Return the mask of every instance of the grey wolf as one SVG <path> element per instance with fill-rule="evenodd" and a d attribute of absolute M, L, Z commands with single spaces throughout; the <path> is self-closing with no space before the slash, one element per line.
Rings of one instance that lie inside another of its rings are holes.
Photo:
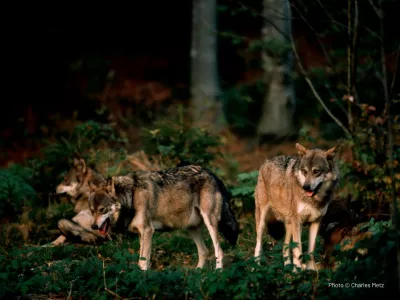
<path fill-rule="evenodd" d="M 315 270 L 316 268 L 313 253 L 321 220 L 325 214 L 336 190 L 339 177 L 339 171 L 334 159 L 338 146 L 332 148 L 326 151 L 319 149 L 310 150 L 297 143 L 296 148 L 298 152 L 298 157 L 286 156 L 278 156 L 266 160 L 260 168 L 257 184 L 255 190 L 255 214 L 257 238 L 254 257 L 258 258 L 262 251 L 262 240 L 266 223 L 282 222 L 284 226 L 285 236 L 283 244 L 283 254 L 284 264 L 287 265 L 291 263 L 288 246 L 292 239 L 298 245 L 293 250 L 293 264 L 297 267 L 302 267 L 300 260 L 302 253 L 301 238 L 302 224 L 310 223 L 309 233 L 308 252 L 311 258 L 305 268 Z"/>
<path fill-rule="evenodd" d="M 50 244 L 55 245 L 59 245 L 64 243 L 68 239 L 79 239 L 84 242 L 91 243 L 98 241 L 104 240 L 104 235 L 99 235 L 97 231 L 93 231 L 91 228 L 93 221 L 93 216 L 88 207 L 88 199 L 90 191 L 88 182 L 90 181 L 92 185 L 97 186 L 101 184 L 99 183 L 105 182 L 105 178 L 87 166 L 85 161 L 78 154 L 74 154 L 73 162 L 71 167 L 64 179 L 56 188 L 56 193 L 61 194 L 65 193 L 71 196 L 71 202 L 75 205 L 74 210 L 77 214 L 71 219 L 73 220 L 62 219 L 58 221 L 58 227 L 62 234 Z"/>
<path fill-rule="evenodd" d="M 197 267 L 202 268 L 205 263 L 208 251 L 201 235 L 201 227 L 204 223 L 211 237 L 214 247 L 216 262 L 216 268 L 222 268 L 224 255 L 218 239 L 218 229 L 232 245 L 236 244 L 238 236 L 238 224 L 229 205 L 229 194 L 221 180 L 210 171 L 195 165 L 185 165 L 163 171 L 138 171 L 122 176 L 115 176 L 108 179 L 106 183 L 98 187 L 93 186 L 89 198 L 89 207 L 94 217 L 92 229 L 98 229 L 101 234 L 106 234 L 110 228 L 117 228 L 126 227 L 131 232 L 138 232 L 140 241 L 139 260 L 138 264 L 141 269 L 145 270 L 149 269 L 153 234 L 155 230 L 161 230 L 188 229 L 189 234 L 196 244 L 199 259 Z"/>

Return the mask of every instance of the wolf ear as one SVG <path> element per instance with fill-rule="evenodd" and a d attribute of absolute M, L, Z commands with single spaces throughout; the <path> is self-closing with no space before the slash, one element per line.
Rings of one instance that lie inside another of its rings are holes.
<path fill-rule="evenodd" d="M 338 148 L 339 150 L 339 145 L 336 146 L 332 148 L 331 148 L 325 152 L 326 156 L 328 160 L 332 160 L 335 156 L 337 152 Z"/>
<path fill-rule="evenodd" d="M 93 192 L 98 188 L 90 181 L 88 181 L 88 184 L 91 192 Z"/>
<path fill-rule="evenodd" d="M 302 144 L 296 143 L 296 148 L 298 152 L 299 155 L 302 156 L 306 154 L 308 150 L 308 149 L 301 145 Z"/>
<path fill-rule="evenodd" d="M 109 192 L 107 193 L 113 194 L 115 193 L 114 182 L 113 177 L 108 177 L 106 181 L 106 190 Z"/>
<path fill-rule="evenodd" d="M 74 158 L 73 163 L 73 165 L 75 169 L 83 174 L 85 174 L 87 170 L 85 161 L 83 160 L 85 159 L 79 158 L 81 159 Z"/>

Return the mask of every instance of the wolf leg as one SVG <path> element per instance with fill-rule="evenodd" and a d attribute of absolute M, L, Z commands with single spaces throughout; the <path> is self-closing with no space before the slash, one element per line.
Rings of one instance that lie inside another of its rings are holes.
<path fill-rule="evenodd" d="M 146 216 L 146 211 L 137 211 L 135 216 L 132 220 L 127 229 L 132 232 L 137 232 L 139 236 L 139 242 L 140 246 L 139 251 L 139 258 L 138 265 L 141 270 L 146 270 L 149 268 L 150 262 L 152 238 L 154 231 L 154 229 L 151 223 Z"/>
<path fill-rule="evenodd" d="M 152 243 L 152 238 L 154 231 L 153 227 L 151 226 L 147 226 L 140 229 L 139 228 L 140 234 L 140 245 L 141 243 L 140 251 L 139 264 L 138 262 L 139 267 L 143 270 L 147 270 L 149 268 L 150 264 L 151 253 Z"/>
<path fill-rule="evenodd" d="M 301 262 L 300 261 L 300 257 L 302 254 L 301 234 L 301 226 L 300 222 L 296 220 L 292 224 L 292 230 L 293 242 L 297 243 L 297 245 L 293 250 L 293 263 L 296 267 L 301 268 L 302 268 Z"/>
<path fill-rule="evenodd" d="M 88 243 L 92 243 L 96 242 L 99 238 L 99 236 L 98 236 L 84 228 L 76 223 L 69 220 L 64 219 L 60 219 L 58 223 L 58 226 L 63 235 L 67 237 L 69 236 L 76 237 L 80 238 L 83 241 Z"/>
<path fill-rule="evenodd" d="M 265 207 L 265 208 L 261 210 L 261 208 L 257 206 L 256 209 L 256 213 L 255 217 L 256 223 L 256 233 L 257 237 L 256 242 L 255 253 L 254 255 L 258 261 L 260 256 L 262 252 L 262 240 L 265 229 L 267 210 L 268 212 L 268 207 Z"/>
<path fill-rule="evenodd" d="M 284 263 L 285 266 L 290 264 L 291 263 L 290 254 L 289 244 L 291 240 L 292 236 L 292 224 L 286 221 L 285 224 L 285 236 L 283 244 L 283 250 L 282 248 Z"/>
<path fill-rule="evenodd" d="M 72 220 L 73 221 L 78 224 L 82 227 L 90 231 L 91 231 L 91 226 L 93 223 L 94 218 L 89 209 L 85 210 L 83 210 L 73 217 Z"/>
<path fill-rule="evenodd" d="M 199 260 L 196 268 L 203 268 L 203 267 L 205 263 L 207 255 L 208 257 L 209 252 L 204 242 L 203 238 L 201 234 L 201 228 L 199 227 L 200 228 L 190 229 L 188 230 L 189 234 L 194 241 L 197 247 Z"/>
<path fill-rule="evenodd" d="M 309 233 L 308 253 L 309 255 L 310 253 L 310 261 L 307 262 L 306 268 L 309 270 L 316 270 L 316 264 L 315 262 L 313 253 L 315 249 L 316 240 L 317 236 L 319 230 L 320 222 L 314 222 L 310 224 Z"/>
<path fill-rule="evenodd" d="M 60 235 L 57 239 L 50 243 L 53 245 L 56 246 L 63 244 L 67 239 L 66 236 L 62 235 Z"/>
<path fill-rule="evenodd" d="M 210 214 L 207 214 L 203 212 L 201 212 L 202 217 L 211 237 L 213 244 L 215 253 L 216 263 L 216 268 L 218 269 L 222 269 L 223 267 L 223 257 L 224 255 L 218 239 L 218 222 L 214 216 Z"/>

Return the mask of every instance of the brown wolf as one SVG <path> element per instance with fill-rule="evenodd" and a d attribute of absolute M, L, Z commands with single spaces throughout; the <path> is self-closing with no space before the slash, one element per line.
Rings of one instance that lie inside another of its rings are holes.
<path fill-rule="evenodd" d="M 129 232 L 139 232 L 140 244 L 139 254 L 141 258 L 137 264 L 143 270 L 149 269 L 151 251 L 152 237 L 155 230 L 188 229 L 190 235 L 193 239 L 197 247 L 199 259 L 197 267 L 203 268 L 208 252 L 201 235 L 201 224 L 205 224 L 212 239 L 215 253 L 217 269 L 223 267 L 223 252 L 218 239 L 218 228 L 232 245 L 236 244 L 238 236 L 238 224 L 229 206 L 228 192 L 220 179 L 210 171 L 194 165 L 188 165 L 162 171 L 138 171 L 122 176 L 115 176 L 108 179 L 107 184 L 103 184 L 100 188 L 92 187 L 93 191 L 89 197 L 89 207 L 94 217 L 92 229 L 99 229 L 100 234 L 106 234 L 110 227 L 117 228 L 128 228 Z"/>
<path fill-rule="evenodd" d="M 75 154 L 72 166 L 62 182 L 57 186 L 56 191 L 57 194 L 66 193 L 71 196 L 72 203 L 75 204 L 74 210 L 77 214 L 71 219 L 73 220 L 62 219 L 58 221 L 58 227 L 62 234 L 50 244 L 55 245 L 59 245 L 64 243 L 68 238 L 73 239 L 79 239 L 85 242 L 92 243 L 99 241 L 104 240 L 104 235 L 99 235 L 97 231 L 93 231 L 91 228 L 93 221 L 93 216 L 88 208 L 88 199 L 90 191 L 88 183 L 90 181 L 92 185 L 98 186 L 100 183 L 105 182 L 105 178 L 90 168 L 87 167 L 85 161 L 77 154 Z"/>
<path fill-rule="evenodd" d="M 259 170 L 258 181 L 255 190 L 255 204 L 256 208 L 255 215 L 256 223 L 257 241 L 255 249 L 255 258 L 259 257 L 262 251 L 262 239 L 266 223 L 278 221 L 284 223 L 285 235 L 283 249 L 284 264 L 287 265 L 291 263 L 288 246 L 292 238 L 298 246 L 293 249 L 293 264 L 297 267 L 301 267 L 300 256 L 302 255 L 301 238 L 302 225 L 310 222 L 308 249 L 311 259 L 307 264 L 307 269 L 317 269 L 312 254 L 314 250 L 321 219 L 326 213 L 338 183 L 339 172 L 334 160 L 335 153 L 337 152 L 338 146 L 325 151 L 318 149 L 309 150 L 300 144 L 296 144 L 299 157 L 279 156 L 266 160 Z"/>

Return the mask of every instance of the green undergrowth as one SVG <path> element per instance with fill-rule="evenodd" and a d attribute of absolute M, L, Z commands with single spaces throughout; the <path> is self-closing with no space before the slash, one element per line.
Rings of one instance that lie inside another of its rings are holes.
<path fill-rule="evenodd" d="M 8 249 L 2 249 L 0 256 L 0 297 L 8 299 L 22 296 L 27 298 L 52 297 L 94 299 L 134 298 L 147 299 L 249 299 L 284 298 L 288 299 L 309 298 L 325 299 L 332 298 L 350 298 L 366 296 L 380 296 L 395 292 L 395 278 L 392 260 L 395 254 L 394 233 L 390 229 L 390 222 L 372 222 L 366 227 L 374 233 L 372 239 L 361 242 L 359 246 L 368 249 L 367 256 L 361 256 L 355 249 L 338 256 L 342 265 L 335 272 L 330 270 L 292 272 L 292 267 L 283 267 L 280 242 L 273 246 L 267 238 L 264 244 L 264 255 L 259 266 L 252 257 L 255 244 L 254 225 L 250 218 L 241 219 L 242 230 L 236 248 L 222 242 L 225 255 L 225 268 L 221 270 L 214 270 L 215 263 L 211 241 L 204 229 L 203 235 L 210 252 L 206 266 L 203 270 L 195 269 L 197 262 L 197 251 L 193 242 L 183 230 L 170 233 L 156 233 L 153 240 L 152 269 L 143 273 L 137 266 L 139 243 L 136 235 L 124 236 L 100 245 L 66 245 L 58 247 L 18 246 Z M 381 287 L 355 288 L 362 284 L 382 284 Z M 306 246 L 307 236 L 306 231 L 303 235 L 303 250 Z M 346 284 L 353 286 L 348 288 L 337 287 Z"/>

